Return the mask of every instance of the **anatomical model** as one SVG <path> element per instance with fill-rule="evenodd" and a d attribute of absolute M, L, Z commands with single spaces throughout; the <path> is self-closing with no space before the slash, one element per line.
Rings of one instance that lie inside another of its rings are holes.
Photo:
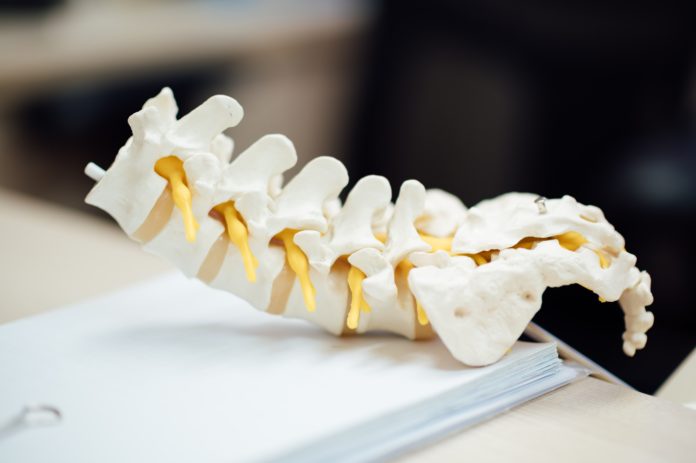
<path fill-rule="evenodd" d="M 485 365 L 497 361 L 514 344 L 541 305 L 544 289 L 577 283 L 596 293 L 602 301 L 618 301 L 625 314 L 624 352 L 630 356 L 645 346 L 654 315 L 644 307 L 652 303 L 649 275 L 635 268 L 636 257 L 625 250 L 624 240 L 597 207 L 582 205 L 570 196 L 547 200 L 532 194 L 509 193 L 467 209 L 456 197 L 440 190 L 427 190 L 417 180 L 404 181 L 393 204 L 390 183 L 382 176 L 367 176 L 358 181 L 342 205 L 338 196 L 349 180 L 343 163 L 331 157 L 314 158 L 284 186 L 282 174 L 297 162 L 293 144 L 283 135 L 265 135 L 232 160 L 233 141 L 221 132 L 238 124 L 244 114 L 240 105 L 230 97 L 215 95 L 177 121 L 177 106 L 171 90 L 165 88 L 128 119 L 133 135 L 119 151 L 112 166 L 105 171 L 90 163 L 85 172 L 97 181 L 85 200 L 111 214 L 130 237 L 141 243 L 145 249 L 173 263 L 187 275 L 243 298 L 260 311 L 308 320 L 337 335 L 378 330 L 396 333 L 411 339 L 426 338 L 437 333 L 454 357 L 468 365 Z"/>

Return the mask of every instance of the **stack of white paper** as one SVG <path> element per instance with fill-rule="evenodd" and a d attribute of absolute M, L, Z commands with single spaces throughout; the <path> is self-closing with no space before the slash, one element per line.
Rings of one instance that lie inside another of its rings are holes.
<path fill-rule="evenodd" d="M 304 322 L 283 319 L 255 311 L 240 299 L 175 274 L 99 299 L 0 327 L 0 461 L 44 462 L 203 461 L 362 461 L 385 457 L 458 430 L 573 380 L 579 373 L 560 364 L 553 344 L 519 343 L 503 360 L 487 368 L 467 368 L 452 358 L 439 341 L 415 342 L 389 336 L 333 337 Z M 63 412 L 62 422 L 51 426 L 13 426 L 21 407 L 37 402 L 53 405 Z"/>

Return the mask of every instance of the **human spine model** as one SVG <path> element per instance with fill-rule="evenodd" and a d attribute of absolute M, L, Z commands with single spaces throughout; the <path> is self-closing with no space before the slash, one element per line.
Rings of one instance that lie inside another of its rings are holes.
<path fill-rule="evenodd" d="M 172 92 L 167 87 L 128 119 L 133 133 L 106 172 L 91 164 L 85 171 L 97 181 L 85 201 L 110 213 L 130 237 L 143 244 L 145 250 L 169 260 L 187 275 L 243 298 L 260 311 L 308 320 L 337 335 L 378 330 L 394 332 L 411 339 L 425 338 L 437 333 L 454 357 L 468 365 L 485 365 L 497 361 L 514 344 L 541 305 L 544 289 L 577 283 L 596 293 L 602 301 L 618 301 L 625 314 L 624 352 L 630 356 L 645 346 L 654 315 L 644 307 L 652 303 L 649 275 L 635 268 L 636 257 L 624 250 L 624 240 L 597 207 L 582 205 L 570 196 L 548 200 L 531 194 L 509 193 L 467 209 L 457 198 L 440 190 L 427 190 L 415 179 L 404 182 L 393 205 L 390 184 L 383 176 L 367 176 L 358 181 L 341 206 L 338 196 L 349 180 L 343 163 L 331 157 L 316 157 L 283 187 L 282 173 L 296 164 L 296 154 L 292 143 L 282 135 L 265 135 L 230 162 L 234 143 L 221 131 L 238 124 L 244 114 L 240 105 L 231 97 L 216 95 L 177 121 L 177 107 Z"/>

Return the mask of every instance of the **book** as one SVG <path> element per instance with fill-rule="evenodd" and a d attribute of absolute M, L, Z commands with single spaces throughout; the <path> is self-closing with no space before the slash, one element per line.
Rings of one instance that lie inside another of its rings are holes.
<path fill-rule="evenodd" d="M 582 376 L 584 372 L 561 363 L 554 344 L 518 342 L 500 362 L 481 368 L 466 367 L 454 359 L 438 340 L 415 342 L 389 335 L 334 337 L 305 322 L 275 317 L 255 310 L 241 299 L 177 275 L 168 275 L 99 298 L 0 326 L 0 461 L 40 462 L 207 461 L 364 461 L 383 460 L 482 421 Z M 50 425 L 20 425 L 17 416 L 26 405 L 43 403 L 59 409 L 62 418 Z"/>

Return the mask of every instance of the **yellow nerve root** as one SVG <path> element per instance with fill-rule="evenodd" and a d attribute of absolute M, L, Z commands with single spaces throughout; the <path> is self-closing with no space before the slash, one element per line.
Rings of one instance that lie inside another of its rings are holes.
<path fill-rule="evenodd" d="M 420 238 L 432 247 L 431 252 L 435 252 L 441 250 L 446 252 L 451 253 L 452 244 L 453 240 L 453 236 L 451 237 L 437 237 L 429 235 L 423 233 L 419 233 Z"/>
<path fill-rule="evenodd" d="M 431 252 L 444 251 L 452 255 L 453 253 L 451 249 L 452 248 L 453 236 L 447 237 L 436 237 L 422 233 L 418 233 L 421 239 L 431 246 Z M 490 253 L 486 251 L 476 254 L 464 254 L 473 259 L 477 265 L 482 265 L 488 263 L 490 260 Z"/>
<path fill-rule="evenodd" d="M 571 231 L 549 238 L 538 238 L 528 237 L 521 240 L 512 247 L 530 249 L 539 242 L 551 239 L 556 239 L 562 247 L 574 252 L 589 241 L 581 234 L 577 232 Z M 432 252 L 442 250 L 452 254 L 451 248 L 453 237 L 436 237 L 425 234 L 420 234 L 421 239 L 432 247 Z M 473 259 L 477 265 L 483 265 L 490 261 L 491 251 L 483 251 L 476 254 L 465 254 Z M 598 256 L 601 268 L 606 269 L 611 265 L 610 259 L 603 250 L 592 249 Z"/>
<path fill-rule="evenodd" d="M 427 315 L 418 300 L 414 297 L 416 308 L 416 315 L 418 322 L 421 326 L 426 326 L 429 322 Z M 397 265 L 397 271 L 401 272 L 403 275 L 407 276 L 410 271 L 414 268 L 414 264 L 408 259 L 405 259 Z M 435 245 L 431 244 L 433 246 L 433 250 L 438 250 L 440 249 L 435 249 Z M 421 235 L 429 238 L 433 238 L 427 235 Z M 441 239 L 439 238 L 434 238 L 435 239 Z M 449 251 L 447 249 L 442 249 Z M 430 244 L 430 241 L 427 242 Z"/>
<path fill-rule="evenodd" d="M 214 210 L 221 214 L 226 225 L 226 229 L 229 239 L 239 250 L 242 258 L 248 281 L 252 283 L 256 282 L 256 269 L 259 265 L 249 246 L 248 237 L 248 231 L 246 226 L 239 215 L 232 201 L 228 201 L 214 207 Z"/>
<path fill-rule="evenodd" d="M 602 269 L 606 269 L 610 267 L 611 263 L 610 259 L 608 258 L 606 253 L 603 250 L 599 250 L 595 249 L 593 250 L 598 257 L 599 258 L 600 266 Z"/>
<path fill-rule="evenodd" d="M 588 242 L 584 236 L 576 232 L 568 232 L 557 236 L 556 238 L 561 246 L 569 250 L 574 251 L 584 244 Z M 612 264 L 604 251 L 597 249 L 592 249 L 598 257 L 601 269 L 607 268 Z"/>
<path fill-rule="evenodd" d="M 184 221 L 186 240 L 194 243 L 199 225 L 195 219 L 192 210 L 192 196 L 187 184 L 186 175 L 183 166 L 183 161 L 179 158 L 173 155 L 159 159 L 156 163 L 154 169 L 156 173 L 167 180 L 171 189 L 174 202 L 181 212 Z"/>
<path fill-rule="evenodd" d="M 428 325 L 429 321 L 427 315 L 419 302 L 416 299 L 416 307 L 417 319 L 420 325 L 424 326 Z"/>
<path fill-rule="evenodd" d="M 287 261 L 290 267 L 295 273 L 299 280 L 307 310 L 313 313 L 316 309 L 315 294 L 315 290 L 309 276 L 309 268 L 308 259 L 299 247 L 293 241 L 294 236 L 298 230 L 285 229 L 276 236 L 281 239 L 285 248 Z"/>
<path fill-rule="evenodd" d="M 351 265 L 348 275 L 348 284 L 351 294 L 351 302 L 346 322 L 348 329 L 357 329 L 359 322 L 360 312 L 370 312 L 371 308 L 365 300 L 362 291 L 362 283 L 365 278 L 365 274 L 357 268 Z"/>
<path fill-rule="evenodd" d="M 576 232 L 570 231 L 555 237 L 558 241 L 561 246 L 571 251 L 576 251 L 579 247 L 588 242 L 586 238 L 581 234 Z"/>

